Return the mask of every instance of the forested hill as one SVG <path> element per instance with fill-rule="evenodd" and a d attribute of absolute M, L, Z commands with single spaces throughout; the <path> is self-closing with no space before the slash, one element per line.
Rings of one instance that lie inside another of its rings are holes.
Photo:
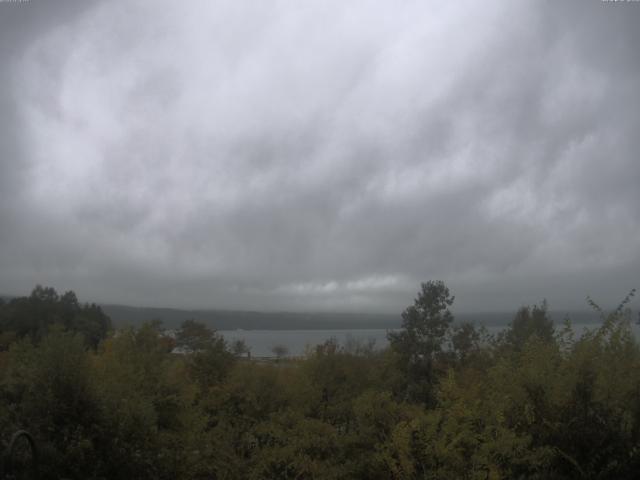
<path fill-rule="evenodd" d="M 161 320 L 165 328 L 177 328 L 184 320 L 193 319 L 203 323 L 216 330 L 313 330 L 364 329 L 390 329 L 401 328 L 401 314 L 318 312 L 276 312 L 229 310 L 198 310 L 101 304 L 101 309 L 110 317 L 113 327 L 118 328 L 129 326 L 139 326 L 150 320 Z M 512 311 L 505 312 L 461 313 L 454 312 L 455 322 L 469 322 L 476 325 L 495 326 L 507 326 L 513 319 L 516 308 Z M 557 310 L 548 312 L 555 323 L 560 324 L 567 315 L 574 324 L 598 323 L 598 315 L 592 311 L 577 311 Z M 17 297 L 9 295 L 0 295 L 0 299 L 7 301 Z"/>
<path fill-rule="evenodd" d="M 350 329 L 388 329 L 399 328 L 401 324 L 401 314 L 345 313 L 270 312 L 231 310 L 198 310 L 101 304 L 102 311 L 110 318 L 113 327 L 120 328 L 129 326 L 138 327 L 151 320 L 160 320 L 165 328 L 178 328 L 184 320 L 192 319 L 205 324 L 210 328 L 217 330 L 233 330 L 238 329 L 255 330 L 259 329 L 272 330 Z M 8 302 L 22 297 L 12 295 L 0 295 L 0 301 Z"/>
<path fill-rule="evenodd" d="M 149 320 L 157 319 L 162 321 L 164 326 L 168 328 L 177 328 L 185 319 L 193 319 L 203 323 L 217 330 L 225 330 L 244 329 L 248 330 L 267 329 L 279 330 L 310 329 L 359 329 L 398 328 L 401 323 L 400 314 L 393 315 L 358 313 L 307 313 L 285 312 L 232 311 L 222 310 L 186 310 L 165 308 L 136 307 L 117 305 L 102 305 L 103 310 L 111 319 L 116 328 L 124 326 L 137 326 Z"/>
<path fill-rule="evenodd" d="M 136 307 L 117 305 L 102 305 L 102 309 L 111 319 L 116 328 L 126 326 L 138 326 L 149 320 L 158 319 L 168 328 L 177 328 L 185 319 L 193 319 L 203 323 L 217 330 L 233 330 L 237 329 L 252 330 L 287 330 L 346 329 L 388 329 L 401 328 L 401 314 L 345 313 L 314 313 L 202 310 L 188 310 L 165 308 Z M 479 325 L 492 326 L 506 326 L 513 318 L 514 312 L 497 312 L 493 313 L 463 313 L 455 314 L 456 321 L 469 322 Z M 592 312 L 569 311 L 558 311 L 549 313 L 555 322 L 560 323 L 568 314 L 573 323 L 593 323 L 598 322 L 597 315 Z"/>

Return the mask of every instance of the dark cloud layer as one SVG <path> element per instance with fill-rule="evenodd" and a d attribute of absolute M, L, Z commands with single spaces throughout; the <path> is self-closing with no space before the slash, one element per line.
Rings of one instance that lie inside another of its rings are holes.
<path fill-rule="evenodd" d="M 284 2 L 238 2 L 81 2 L 0 4 L 2 56 L 0 199 L 0 291 L 24 291 L 38 281 L 76 290 L 83 298 L 135 304 L 231 308 L 369 310 L 395 311 L 410 302 L 420 280 L 440 278 L 451 284 L 462 310 L 512 308 L 547 297 L 556 308 L 578 307 L 587 293 L 612 303 L 640 281 L 640 160 L 640 110 L 639 3 L 631 2 L 403 2 Z"/>

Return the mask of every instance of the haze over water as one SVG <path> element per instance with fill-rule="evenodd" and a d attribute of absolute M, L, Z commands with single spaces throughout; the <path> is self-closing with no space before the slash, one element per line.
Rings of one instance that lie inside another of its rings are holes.
<path fill-rule="evenodd" d="M 238 340 L 244 340 L 251 351 L 251 355 L 255 357 L 276 357 L 272 350 L 276 346 L 285 346 L 289 356 L 302 356 L 310 349 L 331 339 L 336 339 L 341 346 L 354 342 L 366 345 L 371 342 L 376 349 L 386 348 L 388 344 L 387 335 L 388 329 L 353 329 L 345 330 L 242 330 L 218 331 L 229 343 Z M 573 324 L 576 339 L 588 329 L 595 329 L 601 324 L 597 323 Z M 493 325 L 486 327 L 488 334 L 496 335 L 507 327 Z M 633 324 L 633 330 L 636 338 L 640 338 L 640 326 Z M 563 325 L 556 325 L 557 330 Z"/>

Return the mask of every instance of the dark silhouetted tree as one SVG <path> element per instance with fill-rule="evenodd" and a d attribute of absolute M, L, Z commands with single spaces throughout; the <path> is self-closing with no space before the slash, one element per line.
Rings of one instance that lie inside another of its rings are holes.
<path fill-rule="evenodd" d="M 271 350 L 278 360 L 279 360 L 284 357 L 289 353 L 289 349 L 284 345 L 279 344 L 274 346 L 273 346 Z"/>
<path fill-rule="evenodd" d="M 28 297 L 14 298 L 0 308 L 0 331 L 6 339 L 8 333 L 18 338 L 28 337 L 38 343 L 49 331 L 55 324 L 67 331 L 81 334 L 85 338 L 85 343 L 94 348 L 106 337 L 111 327 L 111 321 L 98 305 L 92 304 L 81 305 L 74 292 L 68 291 L 60 297 L 53 288 L 37 285 Z"/>
<path fill-rule="evenodd" d="M 430 281 L 421 284 L 421 289 L 413 304 L 402 313 L 402 329 L 397 332 L 389 332 L 388 337 L 392 350 L 398 354 L 401 365 L 407 371 L 407 393 L 409 398 L 420 401 L 428 401 L 431 396 L 434 379 L 434 362 L 441 352 L 448 331 L 453 321 L 453 316 L 449 309 L 455 299 L 442 281 Z"/>
<path fill-rule="evenodd" d="M 205 389 L 222 380 L 227 374 L 236 357 L 228 350 L 227 345 L 222 336 L 218 335 L 215 331 L 200 322 L 191 319 L 183 322 L 176 335 L 176 345 L 184 350 L 187 355 L 187 362 L 191 375 L 200 386 Z"/>
<path fill-rule="evenodd" d="M 518 350 L 522 348 L 529 338 L 533 335 L 537 336 L 542 342 L 553 342 L 555 332 L 553 322 L 548 313 L 547 301 L 545 299 L 540 306 L 534 305 L 533 307 L 525 306 L 519 309 L 509 327 L 504 334 L 504 339 L 507 344 Z"/>

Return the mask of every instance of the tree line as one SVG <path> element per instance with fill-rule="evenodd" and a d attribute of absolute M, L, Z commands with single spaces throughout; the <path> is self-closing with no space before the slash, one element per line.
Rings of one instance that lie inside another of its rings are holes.
<path fill-rule="evenodd" d="M 100 307 L 80 304 L 72 291 L 60 296 L 51 288 L 36 287 L 31 296 L 0 303 L 0 436 L 22 428 L 30 431 L 40 445 L 40 478 L 99 479 L 129 478 L 150 479 L 609 479 L 636 478 L 640 467 L 640 347 L 632 332 L 629 305 L 634 290 L 609 314 L 589 298 L 589 303 L 601 314 L 601 325 L 578 336 L 567 318 L 560 326 L 552 322 L 545 304 L 521 307 L 503 333 L 493 336 L 475 325 L 456 323 L 450 310 L 455 299 L 442 281 L 423 283 L 414 302 L 402 313 L 402 329 L 389 333 L 389 347 L 381 350 L 355 342 L 342 346 L 332 339 L 310 350 L 304 358 L 267 363 L 248 360 L 241 346 L 229 346 L 219 334 L 197 321 L 185 321 L 173 337 L 166 335 L 160 322 L 114 331 Z"/>

